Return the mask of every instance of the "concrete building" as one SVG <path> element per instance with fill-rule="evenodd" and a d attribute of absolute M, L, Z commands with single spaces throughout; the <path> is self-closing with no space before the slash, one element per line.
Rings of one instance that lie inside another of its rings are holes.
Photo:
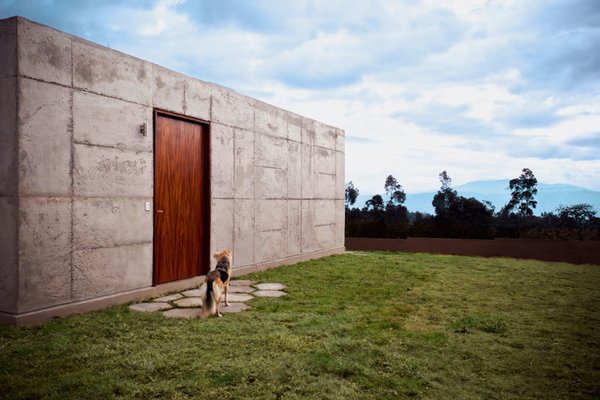
<path fill-rule="evenodd" d="M 40 322 L 54 316 L 83 312 L 198 285 L 211 264 L 211 253 L 226 247 L 234 251 L 234 276 L 344 251 L 344 131 L 278 108 L 220 86 L 183 75 L 157 65 L 20 18 L 0 20 L 0 322 L 24 325 Z"/>

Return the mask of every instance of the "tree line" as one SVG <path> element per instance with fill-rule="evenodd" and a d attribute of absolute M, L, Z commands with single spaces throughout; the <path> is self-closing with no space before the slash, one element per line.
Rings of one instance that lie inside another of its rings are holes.
<path fill-rule="evenodd" d="M 497 212 L 491 202 L 460 196 L 458 192 L 451 187 L 452 180 L 446 171 L 442 171 L 439 175 L 441 186 L 431 201 L 436 215 L 418 212 L 410 212 L 404 204 L 406 200 L 406 194 L 401 184 L 391 174 L 385 180 L 384 187 L 385 197 L 379 194 L 366 201 L 363 208 L 353 207 L 360 193 L 359 189 L 350 180 L 345 187 L 346 211 L 346 236 L 355 237 L 394 238 L 418 237 L 481 238 L 490 239 L 496 237 L 550 239 L 582 239 L 600 240 L 600 218 L 596 218 L 596 212 L 590 204 L 578 204 L 570 206 L 561 206 L 552 212 L 546 212 L 539 216 L 534 216 L 534 209 L 538 206 L 535 197 L 538 192 L 536 179 L 530 168 L 524 168 L 520 176 L 509 181 L 508 186 L 511 191 L 511 199 Z"/>

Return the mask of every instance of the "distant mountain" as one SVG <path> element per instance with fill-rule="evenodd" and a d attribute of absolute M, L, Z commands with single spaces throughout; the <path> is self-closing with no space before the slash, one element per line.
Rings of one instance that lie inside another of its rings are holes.
<path fill-rule="evenodd" d="M 569 184 L 550 184 L 538 183 L 538 192 L 535 198 L 539 202 L 534 214 L 539 215 L 543 212 L 553 211 L 561 205 L 571 205 L 583 203 L 590 203 L 600 214 L 600 192 L 594 191 Z M 475 181 L 454 187 L 460 196 L 467 197 L 473 197 L 481 201 L 488 200 L 495 206 L 497 211 L 505 205 L 510 200 L 510 191 L 508 187 L 509 178 L 504 180 L 495 180 Z M 434 214 L 434 210 L 431 202 L 436 192 L 427 192 L 423 193 L 407 193 L 406 205 L 409 211 L 416 212 L 416 211 Z M 374 194 L 361 194 L 358 198 L 355 206 L 360 208 L 364 206 L 365 201 L 371 198 Z"/>

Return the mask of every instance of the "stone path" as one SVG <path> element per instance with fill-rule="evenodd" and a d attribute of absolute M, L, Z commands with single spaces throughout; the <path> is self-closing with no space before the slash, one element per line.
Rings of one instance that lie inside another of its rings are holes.
<path fill-rule="evenodd" d="M 132 310 L 142 312 L 156 312 L 160 311 L 166 318 L 199 318 L 200 314 L 201 301 L 199 289 L 191 289 L 157 298 L 150 301 L 133 304 L 128 307 Z M 228 300 L 231 306 L 225 306 L 224 301 L 221 302 L 220 309 L 221 313 L 236 313 L 250 309 L 250 306 L 246 303 L 257 297 L 280 297 L 288 294 L 282 290 L 287 287 L 279 283 L 257 283 L 251 280 L 231 280 L 228 294 Z"/>

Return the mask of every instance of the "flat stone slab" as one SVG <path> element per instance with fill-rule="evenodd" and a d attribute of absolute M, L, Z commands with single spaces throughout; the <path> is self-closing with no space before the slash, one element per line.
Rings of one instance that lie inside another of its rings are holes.
<path fill-rule="evenodd" d="M 233 280 L 231 281 L 230 282 L 230 286 L 250 286 L 254 284 L 256 282 L 252 280 Z"/>
<path fill-rule="evenodd" d="M 242 293 L 229 293 L 227 298 L 229 302 L 243 302 L 248 301 L 253 299 L 253 296 L 248 294 Z M 221 300 L 221 304 L 225 303 L 224 302 L 224 294 Z"/>
<path fill-rule="evenodd" d="M 163 315 L 168 318 L 200 318 L 201 308 L 175 308 L 170 310 L 163 312 Z"/>
<path fill-rule="evenodd" d="M 281 290 L 286 288 L 287 286 L 284 285 L 279 283 L 262 283 L 255 285 L 255 287 L 260 290 L 272 291 L 276 291 Z"/>
<path fill-rule="evenodd" d="M 229 290 L 228 288 L 229 293 L 250 293 L 255 291 L 255 288 L 254 288 L 250 286 L 230 286 Z"/>
<path fill-rule="evenodd" d="M 180 299 L 183 297 L 182 294 L 176 293 L 174 294 L 173 294 L 154 299 L 154 302 L 168 302 Z"/>
<path fill-rule="evenodd" d="M 146 303 L 140 303 L 129 305 L 129 309 L 140 312 L 152 312 L 174 308 L 170 304 L 166 303 L 156 302 L 148 302 Z"/>
<path fill-rule="evenodd" d="M 180 293 L 176 293 L 161 297 L 148 302 L 133 304 L 128 307 L 132 310 L 142 312 L 152 312 L 161 311 L 166 318 L 199 318 L 201 313 L 201 308 L 200 288 L 183 291 Z M 222 296 L 220 308 L 221 313 L 238 313 L 252 308 L 246 303 L 256 297 L 280 297 L 288 294 L 280 290 L 287 287 L 279 283 L 263 283 L 257 284 L 252 280 L 232 280 L 230 284 L 228 299 L 230 306 L 225 306 L 223 297 Z M 257 290 L 252 285 L 256 285 Z"/>
<path fill-rule="evenodd" d="M 174 305 L 175 304 L 179 307 L 199 307 L 203 304 L 202 303 L 201 299 L 198 297 L 190 297 L 186 298 L 182 298 L 184 299 L 174 301 Z"/>
<path fill-rule="evenodd" d="M 201 296 L 200 291 L 200 289 L 193 289 L 191 290 L 183 291 L 181 294 L 187 297 L 199 297 Z"/>
<path fill-rule="evenodd" d="M 230 306 L 226 307 L 222 303 L 219 309 L 221 313 L 237 313 L 250 309 L 250 308 L 251 307 L 244 303 L 231 303 Z"/>
<path fill-rule="evenodd" d="M 287 295 L 285 292 L 277 290 L 259 290 L 255 292 L 254 291 L 253 295 L 259 297 L 279 297 Z"/>

